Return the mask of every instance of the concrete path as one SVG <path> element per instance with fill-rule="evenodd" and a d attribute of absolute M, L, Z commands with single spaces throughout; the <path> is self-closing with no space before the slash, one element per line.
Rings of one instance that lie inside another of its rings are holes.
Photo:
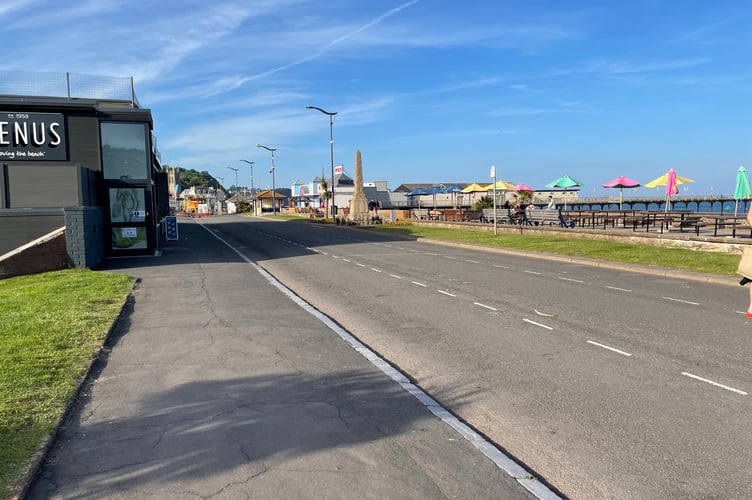
<path fill-rule="evenodd" d="M 334 329 L 297 303 L 263 273 L 203 227 L 190 222 L 179 224 L 180 240 L 164 244 L 163 256 L 113 259 L 106 270 L 130 274 L 140 279 L 109 343 L 106 355 L 98 362 L 35 483 L 27 498 L 149 498 L 172 499 L 219 498 L 556 498 L 548 488 L 456 420 L 400 375 L 367 351 L 359 352 Z"/>

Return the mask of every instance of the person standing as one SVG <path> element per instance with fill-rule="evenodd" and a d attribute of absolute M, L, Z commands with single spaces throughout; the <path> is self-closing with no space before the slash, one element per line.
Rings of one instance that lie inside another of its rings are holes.
<path fill-rule="evenodd" d="M 752 285 L 749 291 L 750 298 L 748 307 L 746 313 L 746 317 L 752 319 Z M 750 203 L 750 206 L 746 216 L 746 222 L 752 226 L 752 203 Z M 752 280 L 744 275 L 740 281 L 740 285 L 744 286 L 752 281 Z"/>
<path fill-rule="evenodd" d="M 547 210 L 548 209 L 554 210 L 556 209 L 556 205 L 552 196 L 553 195 L 549 195 L 548 198 Z"/>

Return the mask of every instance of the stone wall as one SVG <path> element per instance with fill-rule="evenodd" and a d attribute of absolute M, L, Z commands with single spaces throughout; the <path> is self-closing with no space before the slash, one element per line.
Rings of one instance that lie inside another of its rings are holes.
<path fill-rule="evenodd" d="M 95 268 L 105 257 L 105 240 L 110 241 L 104 234 L 104 227 L 103 210 L 99 207 L 65 207 L 65 214 L 67 254 L 72 267 L 78 267 Z"/>

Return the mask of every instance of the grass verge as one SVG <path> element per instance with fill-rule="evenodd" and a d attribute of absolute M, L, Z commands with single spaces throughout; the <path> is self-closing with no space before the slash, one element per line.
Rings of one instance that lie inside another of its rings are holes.
<path fill-rule="evenodd" d="M 487 232 L 407 225 L 392 226 L 386 224 L 364 227 L 370 230 L 380 231 L 416 237 L 423 237 L 467 243 L 487 245 L 529 251 L 539 251 L 555 254 L 596 259 L 640 265 L 658 266 L 704 273 L 723 275 L 735 275 L 740 256 L 679 248 L 666 248 L 647 245 L 562 236 L 523 234 L 494 234 Z"/>
<path fill-rule="evenodd" d="M 8 498 L 15 484 L 30 464 L 37 449 L 54 430 L 60 416 L 73 396 L 112 323 L 119 313 L 133 282 L 131 277 L 79 269 L 59 271 L 0 280 L 0 498 Z"/>

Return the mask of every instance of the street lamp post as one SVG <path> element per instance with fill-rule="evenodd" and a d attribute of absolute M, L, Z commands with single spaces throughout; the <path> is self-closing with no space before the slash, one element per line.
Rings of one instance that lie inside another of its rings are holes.
<path fill-rule="evenodd" d="M 254 161 L 250 161 L 242 159 L 238 161 L 241 161 L 247 163 L 250 165 L 250 169 L 251 173 L 250 177 L 251 183 L 251 195 L 253 206 L 253 211 L 254 215 L 256 215 L 255 206 L 255 201 L 253 197 L 254 195 L 254 186 L 253 167 Z"/>
<path fill-rule="evenodd" d="M 226 168 L 231 170 L 235 172 L 235 180 L 236 198 L 238 194 L 238 169 L 239 168 L 234 168 L 232 167 L 226 166 Z"/>
<path fill-rule="evenodd" d="M 270 148 L 266 146 L 257 143 L 256 146 L 267 150 L 271 152 L 271 167 L 270 172 L 272 175 L 272 188 L 273 200 L 272 198 L 273 215 L 276 216 L 276 197 L 275 174 L 274 153 L 276 150 L 276 148 Z"/>
<path fill-rule="evenodd" d="M 319 107 L 309 105 L 305 108 L 316 110 L 324 114 L 329 116 L 330 132 L 330 150 L 331 172 L 331 210 L 332 219 L 334 220 L 335 215 L 334 211 L 335 201 L 334 197 L 335 193 L 333 149 L 333 116 L 337 114 L 337 112 L 329 112 Z"/>

